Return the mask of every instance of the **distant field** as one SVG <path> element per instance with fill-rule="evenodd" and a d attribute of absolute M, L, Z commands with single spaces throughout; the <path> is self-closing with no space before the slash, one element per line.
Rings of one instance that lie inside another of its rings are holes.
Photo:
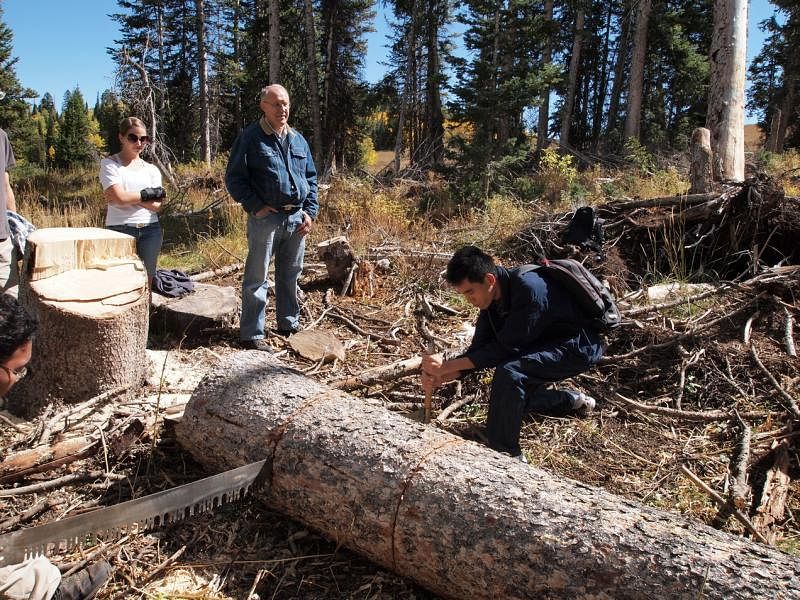
<path fill-rule="evenodd" d="M 764 133 L 760 126 L 756 124 L 749 124 L 744 126 L 744 143 L 746 151 L 752 151 L 760 149 L 764 143 Z"/>

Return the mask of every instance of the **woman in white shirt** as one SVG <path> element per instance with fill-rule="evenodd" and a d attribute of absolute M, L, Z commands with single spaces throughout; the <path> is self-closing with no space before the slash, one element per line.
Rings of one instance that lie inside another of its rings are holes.
<path fill-rule="evenodd" d="M 157 214 L 160 210 L 165 194 L 160 171 L 153 165 L 140 158 L 140 154 L 149 140 L 144 122 L 135 117 L 128 117 L 121 121 L 119 127 L 119 139 L 122 147 L 118 153 L 102 160 L 100 166 L 100 180 L 107 203 L 106 227 L 133 236 L 136 240 L 136 250 L 147 271 L 149 280 L 155 276 L 158 256 L 161 248 L 163 235 Z"/>

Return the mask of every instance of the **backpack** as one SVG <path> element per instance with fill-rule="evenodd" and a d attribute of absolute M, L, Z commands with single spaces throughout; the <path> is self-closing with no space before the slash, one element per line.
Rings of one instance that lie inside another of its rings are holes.
<path fill-rule="evenodd" d="M 602 253 L 602 248 L 604 240 L 603 232 L 602 228 L 605 220 L 597 216 L 593 207 L 587 206 L 576 209 L 562 237 L 564 242 L 578 246 L 585 250 L 587 249 Z"/>
<path fill-rule="evenodd" d="M 541 259 L 538 264 L 528 264 L 518 267 L 517 271 L 520 275 L 532 271 L 540 272 L 558 282 L 570 293 L 587 316 L 591 325 L 601 331 L 609 330 L 619 325 L 621 321 L 621 314 L 611 293 L 583 264 L 576 260 L 568 259 Z"/>

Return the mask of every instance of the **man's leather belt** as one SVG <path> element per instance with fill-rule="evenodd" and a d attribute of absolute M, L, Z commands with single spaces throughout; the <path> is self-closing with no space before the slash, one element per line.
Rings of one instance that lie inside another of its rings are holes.
<path fill-rule="evenodd" d="M 287 204 L 280 207 L 279 206 L 279 210 L 281 210 L 285 213 L 291 213 L 295 212 L 299 209 L 302 208 L 302 205 L 295 205 Z"/>

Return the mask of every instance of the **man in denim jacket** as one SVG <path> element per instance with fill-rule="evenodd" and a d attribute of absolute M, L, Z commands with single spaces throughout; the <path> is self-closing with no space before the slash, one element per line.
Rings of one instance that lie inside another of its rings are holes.
<path fill-rule="evenodd" d="M 297 281 L 302 270 L 306 234 L 311 230 L 319 209 L 317 197 L 317 174 L 308 144 L 302 135 L 288 125 L 290 102 L 288 91 L 277 83 L 261 89 L 260 106 L 263 116 L 240 133 L 233 145 L 225 176 L 226 187 L 231 195 L 248 213 L 247 235 L 248 251 L 242 286 L 242 311 L 239 335 L 244 348 L 272 351 L 265 340 L 265 314 L 268 286 L 267 273 L 271 256 L 275 255 L 275 287 L 277 331 L 284 336 L 299 331 L 299 304 L 297 294 Z"/>

